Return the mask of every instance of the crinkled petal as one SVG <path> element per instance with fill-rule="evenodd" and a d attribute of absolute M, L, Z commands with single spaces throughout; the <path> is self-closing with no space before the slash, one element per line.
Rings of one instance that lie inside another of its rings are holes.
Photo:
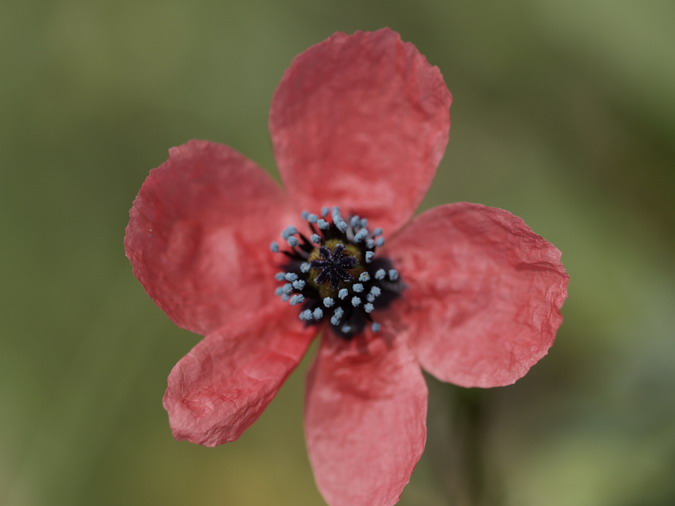
<path fill-rule="evenodd" d="M 308 379 L 305 420 L 308 449 L 317 483 L 326 501 L 332 506 L 379 506 L 395 504 L 408 481 L 424 449 L 426 438 L 427 388 L 419 366 L 407 348 L 377 338 L 366 347 L 357 342 L 348 342 L 327 334 Z"/>
<path fill-rule="evenodd" d="M 431 65 L 413 44 L 402 42 L 399 34 L 388 28 L 373 32 L 339 33 L 299 55 L 285 74 L 274 97 L 271 112 L 270 127 L 278 163 L 287 188 L 301 207 L 313 210 L 325 205 L 341 205 L 346 214 L 354 213 L 368 217 L 372 225 L 384 227 L 389 234 L 407 221 L 426 194 L 445 149 L 449 136 L 451 95 L 438 68 Z"/>
<path fill-rule="evenodd" d="M 152 298 L 177 325 L 201 334 L 207 334 L 243 313 L 255 310 L 269 300 L 274 291 L 274 264 L 268 244 L 283 226 L 280 221 L 288 208 L 285 194 L 273 180 L 253 162 L 228 146 L 205 141 L 190 141 L 184 145 L 170 149 L 170 159 L 150 173 L 133 204 L 125 239 L 126 252 L 133 265 L 134 272 Z"/>
<path fill-rule="evenodd" d="M 214 446 L 236 440 L 259 417 L 304 355 L 316 332 L 316 327 L 306 327 L 297 319 L 297 312 L 286 305 L 263 313 L 257 314 L 228 325 L 210 334 L 198 344 L 174 367 L 169 376 L 164 402 L 175 438 L 207 446 Z"/>
<path fill-rule="evenodd" d="M 526 374 L 531 367 L 546 354 L 562 321 L 560 310 L 567 295 L 568 276 L 562 264 L 560 251 L 529 228 L 522 219 L 504 210 L 468 203 L 458 203 L 434 208 L 418 217 L 389 242 L 386 253 L 392 257 L 408 287 L 390 313 L 390 317 L 399 319 L 400 329 L 417 355 L 423 367 L 439 379 L 467 387 L 491 387 L 511 384 Z"/>

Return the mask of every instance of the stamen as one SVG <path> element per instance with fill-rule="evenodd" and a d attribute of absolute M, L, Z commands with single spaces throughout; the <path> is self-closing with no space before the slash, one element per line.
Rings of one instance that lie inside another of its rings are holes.
<path fill-rule="evenodd" d="M 362 242 L 368 235 L 368 230 L 364 228 L 362 228 L 354 237 L 355 242 Z"/>
<path fill-rule="evenodd" d="M 351 214 L 345 218 L 340 208 L 324 206 L 318 214 L 305 210 L 301 214 L 305 224 L 302 232 L 295 226 L 288 226 L 280 233 L 286 243 L 272 242 L 270 246 L 271 251 L 283 254 L 287 261 L 284 265 L 285 272 L 276 272 L 273 277 L 281 284 L 274 289 L 277 296 L 294 306 L 303 305 L 297 316 L 308 325 L 320 325 L 326 315 L 334 332 L 343 339 L 351 339 L 369 327 L 375 333 L 382 328 L 370 315 L 388 306 L 404 289 L 399 272 L 388 258 L 378 258 L 377 248 L 384 245 L 383 229 L 379 227 L 369 230 L 369 219 Z"/>
<path fill-rule="evenodd" d="M 298 229 L 297 228 L 293 226 L 288 226 L 282 233 L 282 238 L 286 240 L 293 235 L 298 233 Z"/>

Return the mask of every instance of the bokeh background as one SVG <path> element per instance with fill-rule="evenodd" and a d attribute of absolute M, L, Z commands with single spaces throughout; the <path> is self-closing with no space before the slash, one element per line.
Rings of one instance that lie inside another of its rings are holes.
<path fill-rule="evenodd" d="M 281 74 L 296 54 L 336 32 L 392 26 L 440 67 L 455 97 L 450 147 L 423 208 L 463 199 L 512 210 L 563 251 L 571 282 L 564 324 L 549 355 L 515 386 L 490 390 L 464 390 L 430 380 L 429 447 L 401 500 L 401 505 L 650 506 L 675 504 L 675 294 L 674 290 L 675 88 L 675 4 L 670 1 L 460 1 L 190 0 L 26 0 L 2 3 L 0 25 L 0 504 L 8 506 L 145 505 L 321 505 L 304 448 L 302 416 L 305 362 L 259 421 L 236 443 L 210 450 L 172 439 L 161 400 L 169 370 L 200 338 L 175 327 L 153 303 L 133 276 L 121 243 L 130 205 L 149 170 L 166 160 L 168 148 L 195 137 L 228 143 L 277 174 L 267 128 L 268 108 Z"/>

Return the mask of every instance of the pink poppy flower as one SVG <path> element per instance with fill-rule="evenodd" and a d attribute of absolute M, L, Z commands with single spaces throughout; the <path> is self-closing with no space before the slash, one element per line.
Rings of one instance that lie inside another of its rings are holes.
<path fill-rule="evenodd" d="M 446 204 L 411 218 L 428 189 L 448 141 L 451 95 L 439 70 L 394 31 L 385 29 L 374 32 L 338 33 L 298 56 L 284 75 L 273 101 L 269 126 L 285 190 L 254 163 L 227 145 L 195 140 L 170 150 L 170 160 L 150 173 L 132 207 L 124 245 L 136 275 L 152 298 L 178 326 L 206 336 L 171 370 L 164 402 L 175 438 L 213 447 L 237 439 L 261 414 L 321 331 L 323 338 L 308 380 L 305 417 L 308 451 L 319 488 L 330 505 L 386 505 L 396 503 L 423 451 L 426 439 L 427 390 L 421 367 L 439 379 L 467 387 L 490 387 L 512 384 L 548 352 L 562 319 L 560 309 L 566 297 L 568 277 L 560 261 L 560 252 L 515 216 L 504 210 L 468 203 Z"/>

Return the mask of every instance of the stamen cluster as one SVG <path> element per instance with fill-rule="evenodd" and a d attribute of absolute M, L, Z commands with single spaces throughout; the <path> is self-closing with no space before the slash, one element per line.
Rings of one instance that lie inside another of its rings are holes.
<path fill-rule="evenodd" d="M 285 242 L 284 249 L 277 241 L 271 244 L 272 251 L 284 255 L 283 271 L 276 274 L 275 278 L 283 284 L 276 289 L 276 294 L 293 306 L 301 305 L 299 318 L 309 324 L 318 324 L 325 320 L 329 322 L 336 334 L 348 339 L 362 332 L 368 324 L 375 333 L 381 331 L 381 325 L 373 319 L 372 314 L 377 310 L 389 305 L 403 290 L 403 284 L 397 271 L 388 259 L 376 257 L 377 248 L 385 244 L 382 228 L 368 229 L 368 219 L 357 216 L 345 220 L 339 207 L 324 207 L 319 215 L 304 211 L 301 217 L 306 220 L 310 233 L 308 237 L 295 226 L 288 226 L 281 234 Z"/>

